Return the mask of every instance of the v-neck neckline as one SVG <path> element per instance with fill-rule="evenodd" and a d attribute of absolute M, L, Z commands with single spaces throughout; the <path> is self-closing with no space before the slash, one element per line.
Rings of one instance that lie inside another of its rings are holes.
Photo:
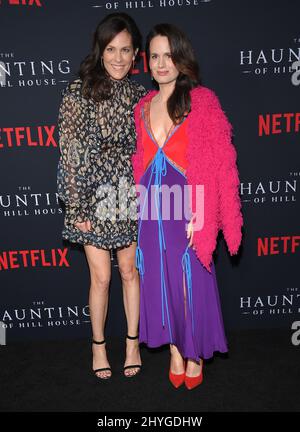
<path fill-rule="evenodd" d="M 150 112 L 151 100 L 146 102 L 143 108 L 143 116 L 145 125 L 150 137 L 159 149 L 163 149 L 167 143 L 171 138 L 178 128 L 184 121 L 185 119 L 178 124 L 176 125 L 172 124 L 169 130 L 164 142 L 162 146 L 160 146 L 156 138 L 152 129 L 150 116 Z M 146 111 L 145 109 L 146 106 Z"/>
<path fill-rule="evenodd" d="M 160 145 L 156 137 L 152 128 L 151 119 L 151 104 L 153 97 L 148 103 L 148 108 L 147 106 L 148 114 L 148 126 L 150 131 L 152 135 L 154 140 L 158 147 L 162 149 L 165 145 L 169 139 L 172 135 L 172 132 L 175 131 L 177 124 L 176 126 L 173 122 L 171 125 L 167 133 L 162 145 Z"/>

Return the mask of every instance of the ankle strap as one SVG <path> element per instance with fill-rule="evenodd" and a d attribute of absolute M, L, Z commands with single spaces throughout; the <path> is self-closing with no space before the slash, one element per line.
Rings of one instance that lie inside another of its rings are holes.
<path fill-rule="evenodd" d="M 105 339 L 102 341 L 101 342 L 97 341 L 96 342 L 93 338 L 92 343 L 99 345 L 104 344 L 105 343 Z"/>
<path fill-rule="evenodd" d="M 138 335 L 133 337 L 133 336 L 126 335 L 126 339 L 127 338 L 131 340 L 133 340 L 138 339 L 139 335 L 138 333 Z"/>

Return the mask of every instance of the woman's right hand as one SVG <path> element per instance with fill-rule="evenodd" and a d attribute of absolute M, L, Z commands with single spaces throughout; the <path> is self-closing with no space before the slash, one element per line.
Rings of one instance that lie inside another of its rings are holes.
<path fill-rule="evenodd" d="M 81 231 L 85 233 L 91 231 L 91 223 L 88 219 L 87 221 L 81 222 L 77 222 L 74 224 L 76 228 L 77 228 Z"/>

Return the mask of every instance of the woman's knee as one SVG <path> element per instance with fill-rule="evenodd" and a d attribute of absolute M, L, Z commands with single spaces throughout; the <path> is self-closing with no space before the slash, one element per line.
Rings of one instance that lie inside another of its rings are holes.
<path fill-rule="evenodd" d="M 129 282 L 135 279 L 137 275 L 137 271 L 134 263 L 119 263 L 119 269 L 121 277 L 123 282 Z"/>
<path fill-rule="evenodd" d="M 100 274 L 92 274 L 91 277 L 91 289 L 93 289 L 104 292 L 107 291 L 108 291 L 110 282 L 110 275 Z"/>

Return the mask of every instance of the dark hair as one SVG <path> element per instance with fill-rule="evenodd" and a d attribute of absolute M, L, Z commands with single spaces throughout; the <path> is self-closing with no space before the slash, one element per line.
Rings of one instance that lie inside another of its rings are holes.
<path fill-rule="evenodd" d="M 134 51 L 140 49 L 142 36 L 134 20 L 127 13 L 113 13 L 106 16 L 98 25 L 94 33 L 92 51 L 81 63 L 79 71 L 79 75 L 82 81 L 82 88 L 81 90 L 84 97 L 88 98 L 92 98 L 97 102 L 109 98 L 111 89 L 111 83 L 103 66 L 101 60 L 105 47 L 109 44 L 116 35 L 125 30 L 131 35 Z"/>
<path fill-rule="evenodd" d="M 178 28 L 171 24 L 164 23 L 154 26 L 153 29 L 148 34 L 146 42 L 146 50 L 148 62 L 149 64 L 150 54 L 150 43 L 153 38 L 157 36 L 166 36 L 169 42 L 171 53 L 171 57 L 174 64 L 179 72 L 175 85 L 175 89 L 169 98 L 167 103 L 167 107 L 170 118 L 176 123 L 180 122 L 190 111 L 191 107 L 191 101 L 190 90 L 200 84 L 199 72 L 199 68 L 191 43 L 185 34 Z"/>

